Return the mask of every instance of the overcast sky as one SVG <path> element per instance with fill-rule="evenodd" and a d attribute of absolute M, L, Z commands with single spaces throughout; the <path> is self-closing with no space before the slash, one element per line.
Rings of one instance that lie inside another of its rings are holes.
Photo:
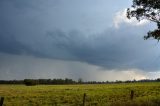
<path fill-rule="evenodd" d="M 139 22 L 134 19 L 128 20 L 126 17 L 126 9 L 132 5 L 132 0 L 124 0 L 120 1 L 114 0 L 37 0 L 0 0 L 0 79 L 8 80 L 13 79 L 36 78 L 71 78 L 75 80 L 82 77 L 85 81 L 92 80 L 100 81 L 113 80 L 126 80 L 150 78 L 156 78 L 160 77 L 160 44 L 155 40 L 144 40 L 143 37 L 149 30 L 153 30 L 156 26 L 152 23 L 146 20 Z"/>

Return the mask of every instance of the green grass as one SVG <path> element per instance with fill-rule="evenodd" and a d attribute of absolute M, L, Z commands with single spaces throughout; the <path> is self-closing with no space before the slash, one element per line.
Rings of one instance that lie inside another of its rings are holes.
<path fill-rule="evenodd" d="M 85 93 L 87 94 L 86 99 L 86 106 L 160 106 L 160 83 L 158 82 L 152 82 L 148 83 L 143 83 L 113 84 L 97 84 L 89 85 L 91 84 L 81 85 L 39 85 L 35 86 L 15 85 L 0 85 L 0 96 L 1 96 L 5 97 L 4 102 L 4 106 L 82 106 L 83 102 L 83 94 Z M 130 91 L 134 89 L 134 95 L 135 93 L 133 100 L 130 100 Z"/>

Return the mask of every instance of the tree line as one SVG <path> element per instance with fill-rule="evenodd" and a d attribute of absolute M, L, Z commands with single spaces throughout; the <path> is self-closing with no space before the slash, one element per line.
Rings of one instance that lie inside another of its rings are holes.
<path fill-rule="evenodd" d="M 77 81 L 76 81 L 72 79 L 67 78 L 63 79 L 32 79 L 16 80 L 0 80 L 0 84 L 24 84 L 28 86 L 35 85 L 40 85 L 38 84 L 43 85 L 41 84 L 46 85 L 56 85 L 71 84 L 102 84 L 117 83 L 127 83 L 142 82 L 160 82 L 160 78 L 156 79 L 152 80 L 154 79 L 150 79 L 134 80 L 129 80 L 123 81 L 119 80 L 113 81 L 84 81 L 81 79 L 80 79 Z"/>
<path fill-rule="evenodd" d="M 62 79 L 58 78 L 60 79 L 31 79 L 17 80 L 0 80 L 0 84 L 18 84 L 33 85 L 39 85 L 37 84 L 49 85 L 64 84 L 74 84 L 79 83 L 73 80 L 68 78 Z"/>

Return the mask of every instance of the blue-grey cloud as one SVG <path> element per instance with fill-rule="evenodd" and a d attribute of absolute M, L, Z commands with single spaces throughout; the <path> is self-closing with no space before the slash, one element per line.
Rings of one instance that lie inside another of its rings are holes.
<path fill-rule="evenodd" d="M 159 69 L 158 63 L 159 61 L 158 53 L 160 52 L 156 49 L 160 48 L 151 41 L 144 41 L 142 37 L 144 33 L 140 33 L 142 29 L 145 32 L 144 28 L 140 27 L 138 28 L 130 27 L 126 26 L 116 30 L 111 28 L 100 34 L 90 35 L 86 35 L 78 31 L 71 31 L 67 33 L 64 32 L 60 30 L 48 31 L 43 35 L 45 39 L 40 39 L 40 42 L 35 41 L 35 44 L 23 44 L 23 40 L 18 42 L 18 41 L 14 40 L 19 38 L 14 38 L 15 36 L 12 37 L 7 35 L 1 35 L 1 42 L 0 51 L 12 54 L 27 54 L 40 57 L 47 58 L 66 60 L 71 60 L 85 62 L 96 65 L 101 66 L 105 68 L 112 69 L 120 69 L 133 68 L 137 68 L 149 71 L 155 69 L 153 70 Z M 130 28 L 127 31 L 126 28 Z"/>
<path fill-rule="evenodd" d="M 73 1 L 70 3 L 66 3 L 66 1 L 57 2 L 56 1 L 47 1 L 45 2 L 41 1 L 37 4 L 34 0 L 32 1 L 22 1 L 18 0 L 14 1 L 8 0 L 2 0 L 0 3 L 0 52 L 12 54 L 16 54 L 21 55 L 21 54 L 32 55 L 37 57 L 55 59 L 84 62 L 102 67 L 108 69 L 125 69 L 136 68 L 147 71 L 160 69 L 160 67 L 158 64 L 160 61 L 159 56 L 160 50 L 158 44 L 153 41 L 144 41 L 143 36 L 152 26 L 131 26 L 122 22 L 118 29 L 111 27 L 113 15 L 120 7 L 111 9 L 109 9 L 109 4 L 104 1 L 97 4 L 97 2 L 80 2 L 77 3 Z M 104 11 L 101 11 L 101 4 L 103 4 L 106 3 L 108 7 L 102 6 Z M 83 4 L 88 3 L 83 7 L 78 6 L 78 3 Z M 108 1 L 112 4 L 115 2 Z M 116 1 L 115 5 L 118 5 Z M 91 3 L 91 7 L 88 5 Z M 94 11 L 91 11 L 93 7 Z"/>
<path fill-rule="evenodd" d="M 48 34 L 53 38 L 50 38 L 54 40 L 54 44 L 53 45 L 55 48 L 64 50 L 71 54 L 74 57 L 69 57 L 69 59 L 78 61 L 87 62 L 91 64 L 98 65 L 107 68 L 112 69 L 117 68 L 115 69 L 134 68 L 139 68 L 145 70 L 151 71 L 152 70 L 159 69 L 158 65 L 159 59 L 159 52 L 157 49 L 159 48 L 158 45 L 159 44 L 155 45 L 157 43 L 153 43 L 153 41 L 144 41 L 143 38 L 143 34 L 145 34 L 146 29 L 141 27 L 137 28 L 126 26 L 127 27 L 123 27 L 117 30 L 113 29 L 115 28 L 106 30 L 104 33 L 92 35 L 85 35 L 77 31 L 71 31 L 69 34 L 57 31 Z M 125 29 L 128 28 L 128 30 Z"/>

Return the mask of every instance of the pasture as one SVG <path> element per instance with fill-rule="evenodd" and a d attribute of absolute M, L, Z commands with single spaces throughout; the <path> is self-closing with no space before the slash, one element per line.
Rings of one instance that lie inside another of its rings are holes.
<path fill-rule="evenodd" d="M 85 106 L 160 106 L 160 82 L 147 82 L 143 83 L 130 83 L 110 84 L 95 84 L 65 85 L 38 85 L 34 86 L 16 85 L 0 85 L 0 96 L 4 97 L 4 106 L 83 106 L 83 97 L 84 93 L 86 93 L 85 102 Z M 134 91 L 134 95 L 132 101 L 131 98 L 131 94 L 130 93 L 132 89 Z"/>

